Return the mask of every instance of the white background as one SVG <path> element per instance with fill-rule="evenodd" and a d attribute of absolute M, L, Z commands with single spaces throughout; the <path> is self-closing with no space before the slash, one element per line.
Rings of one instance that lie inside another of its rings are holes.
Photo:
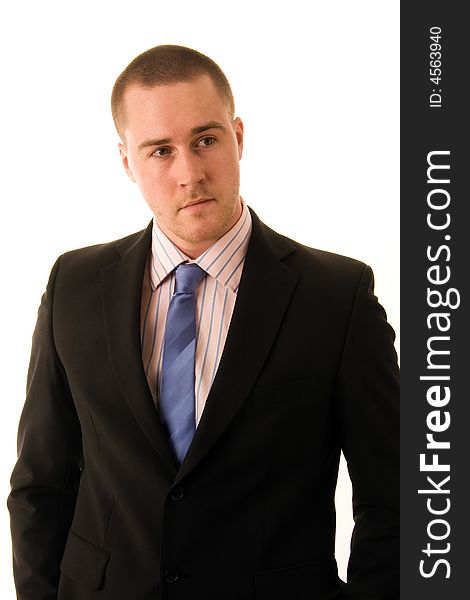
<path fill-rule="evenodd" d="M 0 97 L 1 303 L 2 415 L 0 421 L 0 598 L 14 600 L 7 509 L 8 481 L 16 456 L 16 429 L 24 397 L 24 385 L 31 339 L 39 301 L 55 258 L 65 250 L 118 238 L 146 226 L 152 214 L 122 169 L 108 104 L 114 79 L 137 54 L 157 44 L 172 43 L 190 46 L 210 56 L 222 67 L 233 87 L 237 112 L 246 125 L 241 190 L 246 201 L 269 226 L 306 244 L 358 258 L 371 265 L 376 275 L 376 292 L 398 334 L 399 308 L 399 220 L 398 2 L 293 0 L 228 3 L 210 0 L 163 2 L 154 1 L 26 1 L 10 2 L 2 11 L 0 29 L 1 93 Z M 343 466 L 337 494 L 338 525 L 337 558 L 344 579 L 351 526 L 351 489 Z"/>

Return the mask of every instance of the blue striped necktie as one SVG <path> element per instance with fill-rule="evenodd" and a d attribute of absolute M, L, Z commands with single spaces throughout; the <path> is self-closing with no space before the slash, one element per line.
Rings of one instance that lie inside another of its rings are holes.
<path fill-rule="evenodd" d="M 180 463 L 182 462 L 190 445 L 195 432 L 196 425 L 195 416 L 195 395 L 194 391 L 195 375 L 196 317 L 196 305 L 195 292 L 198 284 L 206 273 L 201 267 L 194 263 L 184 263 L 177 266 L 175 289 L 169 307 L 165 330 L 160 393 L 160 404 L 159 409 L 162 422 L 167 428 L 170 442 Z"/>

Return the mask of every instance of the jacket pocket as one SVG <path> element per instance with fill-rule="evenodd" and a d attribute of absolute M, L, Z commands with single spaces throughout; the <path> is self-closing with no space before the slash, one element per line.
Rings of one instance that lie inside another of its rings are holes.
<path fill-rule="evenodd" d="M 332 559 L 322 560 L 275 569 L 258 572 L 255 576 L 256 600 L 284 600 L 288 598 L 295 600 L 333 600 L 339 596 L 343 582 L 338 578 L 336 560 Z"/>
<path fill-rule="evenodd" d="M 60 567 L 62 572 L 74 580 L 92 590 L 98 590 L 102 585 L 106 568 L 110 555 L 110 553 L 92 544 L 79 536 L 70 530 Z"/>

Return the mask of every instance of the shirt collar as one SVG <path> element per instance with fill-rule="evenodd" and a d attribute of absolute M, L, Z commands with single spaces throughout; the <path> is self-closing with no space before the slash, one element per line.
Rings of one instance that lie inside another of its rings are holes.
<path fill-rule="evenodd" d="M 252 225 L 251 215 L 245 202 L 241 198 L 242 208 L 242 213 L 239 219 L 229 230 L 201 255 L 193 260 L 183 253 L 163 232 L 159 226 L 157 220 L 153 219 L 152 239 L 150 263 L 150 274 L 152 287 L 154 291 L 168 275 L 180 264 L 184 262 L 193 262 L 197 264 L 224 286 L 230 288 L 233 292 L 237 291 L 241 276 L 242 268 L 250 237 Z"/>

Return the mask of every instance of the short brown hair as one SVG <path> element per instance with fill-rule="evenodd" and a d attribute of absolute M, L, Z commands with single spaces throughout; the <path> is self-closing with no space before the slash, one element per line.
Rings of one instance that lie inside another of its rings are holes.
<path fill-rule="evenodd" d="M 137 85 L 143 87 L 150 87 L 180 82 L 190 81 L 201 75 L 209 75 L 222 99 L 226 102 L 229 113 L 233 119 L 235 112 L 234 100 L 230 85 L 225 75 L 218 65 L 212 59 L 197 51 L 186 47 L 175 45 L 159 45 L 144 52 L 135 58 L 118 77 L 112 90 L 111 103 L 112 116 L 118 133 L 122 139 L 125 120 L 125 113 L 123 105 L 123 99 L 126 89 L 131 85 Z"/>

